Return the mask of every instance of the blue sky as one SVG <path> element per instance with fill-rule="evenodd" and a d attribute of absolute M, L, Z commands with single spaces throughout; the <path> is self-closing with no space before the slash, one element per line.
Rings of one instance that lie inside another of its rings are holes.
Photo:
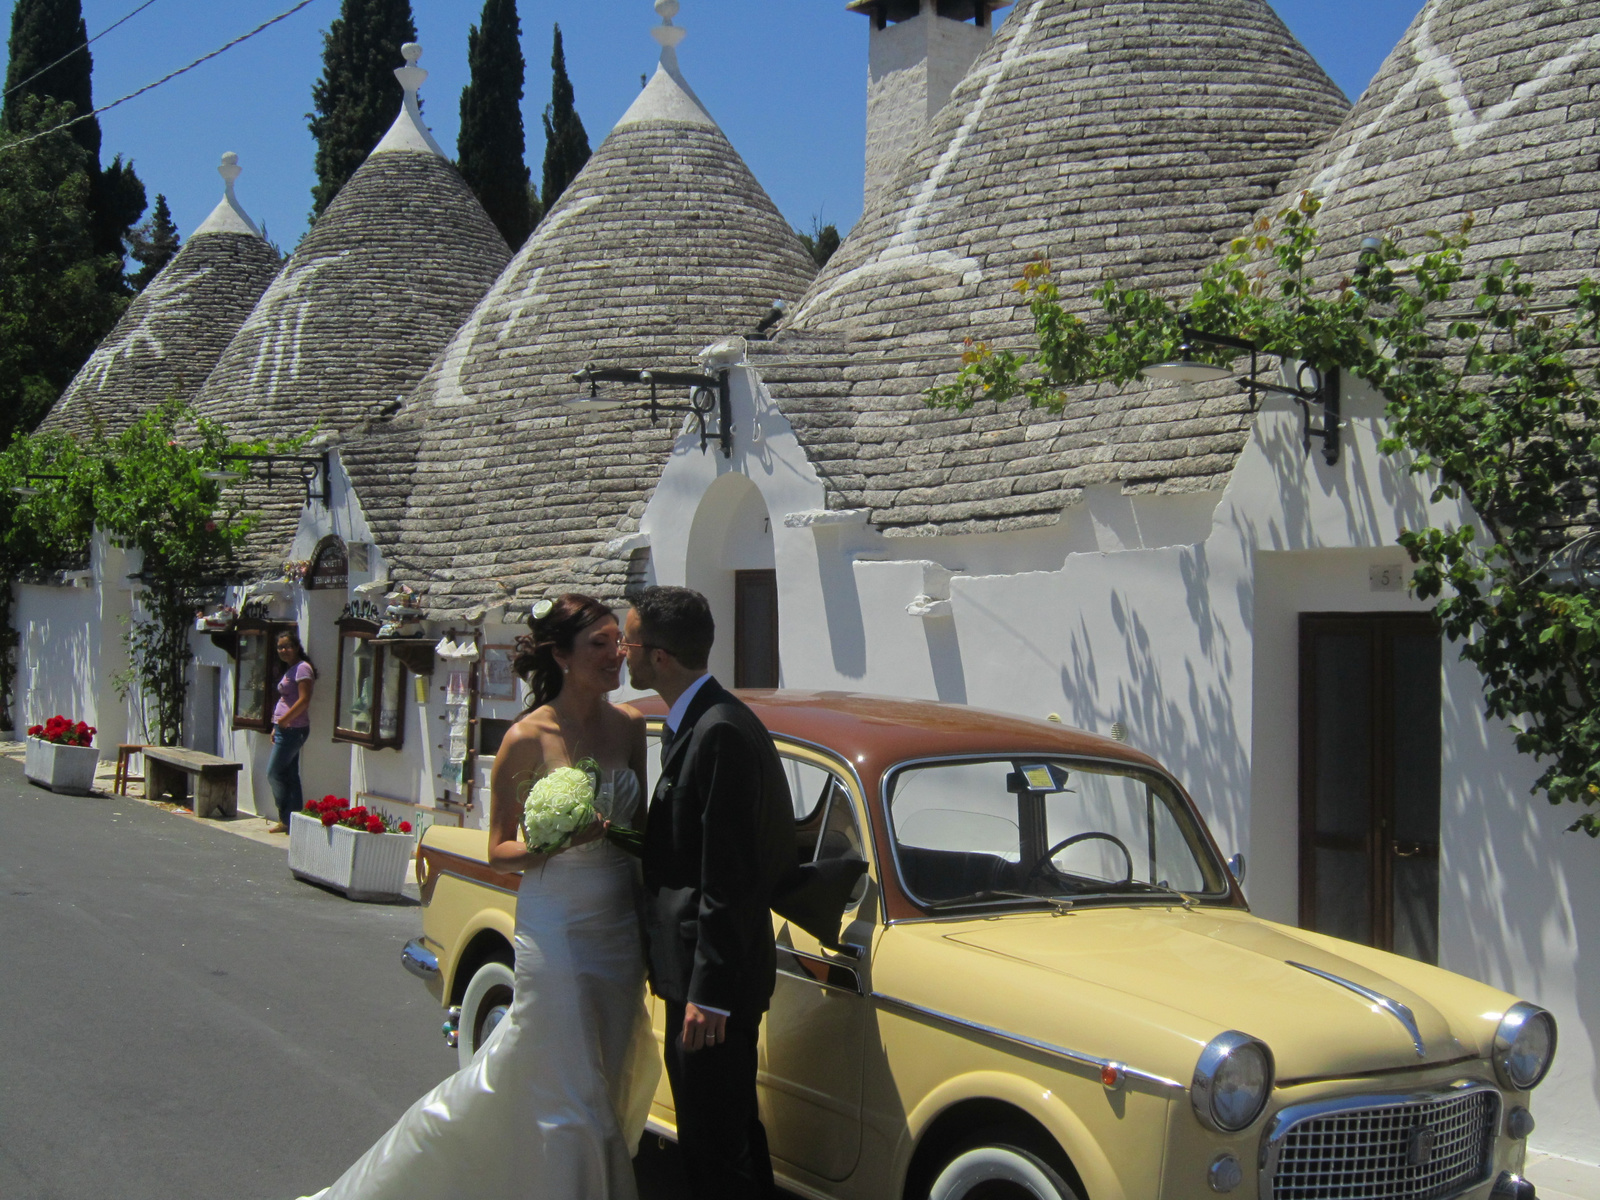
<path fill-rule="evenodd" d="M 845 0 L 684 0 L 677 22 L 690 32 L 680 51 L 684 72 L 784 215 L 806 229 L 816 217 L 846 229 L 860 216 L 868 21 L 845 10 Z M 305 123 L 312 83 L 319 74 L 322 33 L 338 13 L 339 0 L 316 0 L 309 7 L 215 60 L 103 116 L 105 158 L 118 151 L 133 159 L 151 197 L 164 192 L 185 235 L 208 214 L 221 192 L 215 168 L 222 151 L 238 151 L 245 172 L 237 189 L 245 207 L 288 250 L 306 228 L 314 147 Z M 519 0 L 529 77 L 523 110 L 535 178 L 542 160 L 541 112 L 548 99 L 551 26 L 560 22 L 580 113 L 596 147 L 637 93 L 641 74 L 653 71 L 658 50 L 648 31 L 657 21 L 650 0 Z M 101 106 L 183 65 L 291 6 L 293 0 L 160 0 L 94 45 L 96 103 Z M 1422 5 L 1422 0 L 1275 0 L 1279 15 L 1353 100 L 1360 93 Z M 429 79 L 422 92 L 426 117 L 440 143 L 453 153 L 466 68 L 466 31 L 481 11 L 481 0 L 412 0 Z M 83 0 L 91 37 L 137 7 L 140 0 Z"/>

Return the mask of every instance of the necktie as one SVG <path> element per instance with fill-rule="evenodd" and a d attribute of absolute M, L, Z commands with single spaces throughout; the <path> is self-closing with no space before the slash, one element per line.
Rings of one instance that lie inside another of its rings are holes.
<path fill-rule="evenodd" d="M 669 726 L 663 725 L 663 735 L 660 744 L 660 763 L 664 770 L 667 758 L 668 750 L 675 736 L 675 731 Z"/>

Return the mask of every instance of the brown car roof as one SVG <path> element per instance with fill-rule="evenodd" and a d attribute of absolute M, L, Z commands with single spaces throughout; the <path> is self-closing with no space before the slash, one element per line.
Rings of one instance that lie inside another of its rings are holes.
<path fill-rule="evenodd" d="M 775 736 L 794 738 L 823 746 L 862 766 L 870 762 L 880 769 L 906 759 L 967 753 L 1020 752 L 1063 754 L 1116 760 L 1143 766 L 1159 766 L 1156 760 L 1124 744 L 1052 721 L 1030 718 L 959 704 L 846 692 L 769 689 L 736 689 L 734 693 L 748 705 Z M 627 702 L 649 717 L 664 717 L 667 707 L 655 696 Z"/>

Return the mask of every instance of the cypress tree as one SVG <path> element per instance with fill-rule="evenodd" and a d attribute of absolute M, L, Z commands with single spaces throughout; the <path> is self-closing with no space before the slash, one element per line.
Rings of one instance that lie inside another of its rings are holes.
<path fill-rule="evenodd" d="M 548 213 L 566 188 L 582 169 L 591 154 L 589 141 L 576 109 L 574 91 L 566 70 L 562 34 L 558 23 L 554 30 L 552 62 L 552 100 L 543 113 L 546 144 L 543 172 L 542 208 Z"/>
<path fill-rule="evenodd" d="M 525 161 L 525 138 L 520 105 L 523 94 L 525 65 L 520 46 L 520 23 L 515 0 L 485 0 L 480 24 L 469 28 L 468 42 L 470 81 L 461 92 L 458 161 L 460 172 L 512 249 L 519 248 L 532 228 L 529 200 L 530 172 Z"/>
<path fill-rule="evenodd" d="M 29 98 L 71 105 L 71 111 L 60 110 L 61 120 L 92 112 L 92 60 L 80 0 L 17 0 L 13 9 L 5 87 L 8 93 L 0 114 L 0 125 L 14 134 L 24 127 L 21 115 Z M 126 294 L 127 288 L 121 276 L 125 239 L 146 208 L 145 191 L 132 166 L 117 156 L 107 169 L 100 166 L 102 133 L 97 118 L 91 117 L 72 126 L 69 135 L 85 152 L 85 169 L 89 178 L 87 215 L 95 254 L 112 257 L 114 269 L 107 269 L 104 282 L 109 291 Z"/>
<path fill-rule="evenodd" d="M 90 195 L 87 151 L 67 132 L 59 131 L 0 154 L 0 445 L 14 432 L 32 429 L 125 309 L 127 298 L 106 289 L 107 259 L 94 253 L 89 210 Z M 72 115 L 68 104 L 27 96 L 10 111 L 14 128 L 0 133 L 0 145 L 58 125 Z"/>
<path fill-rule="evenodd" d="M 317 182 L 313 188 L 313 217 L 320 215 L 364 161 L 398 115 L 404 97 L 392 72 L 403 65 L 401 46 L 416 39 L 416 30 L 409 0 L 342 0 L 340 14 L 324 35 L 323 73 L 312 89 L 314 113 L 308 115 L 309 127 L 317 143 L 315 166 Z"/>
<path fill-rule="evenodd" d="M 130 281 L 136 291 L 142 291 L 177 253 L 180 247 L 180 239 L 165 196 L 158 193 L 152 215 L 129 235 L 131 257 L 140 264 L 140 268 L 131 276 Z"/>

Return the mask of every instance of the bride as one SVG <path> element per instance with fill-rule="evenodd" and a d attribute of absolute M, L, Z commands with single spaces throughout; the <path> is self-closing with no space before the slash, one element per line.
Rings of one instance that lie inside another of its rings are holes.
<path fill-rule="evenodd" d="M 610 703 L 605 696 L 621 684 L 621 633 L 612 612 L 594 598 L 569 593 L 535 607 L 531 637 L 519 638 L 515 670 L 530 684 L 530 709 L 506 735 L 491 772 L 489 859 L 499 870 L 523 872 L 516 911 L 515 1002 L 469 1065 L 423 1096 L 353 1167 L 314 1200 L 636 1200 L 631 1161 L 659 1075 L 659 1062 L 644 1003 L 645 969 L 636 898 L 639 886 L 636 862 L 606 840 L 599 821 L 554 855 L 529 854 L 521 837 L 522 797 L 529 783 L 554 769 L 592 758 L 601 772 L 596 804 L 603 817 L 622 826 L 642 827 L 646 745 L 643 719 L 632 709 Z"/>

